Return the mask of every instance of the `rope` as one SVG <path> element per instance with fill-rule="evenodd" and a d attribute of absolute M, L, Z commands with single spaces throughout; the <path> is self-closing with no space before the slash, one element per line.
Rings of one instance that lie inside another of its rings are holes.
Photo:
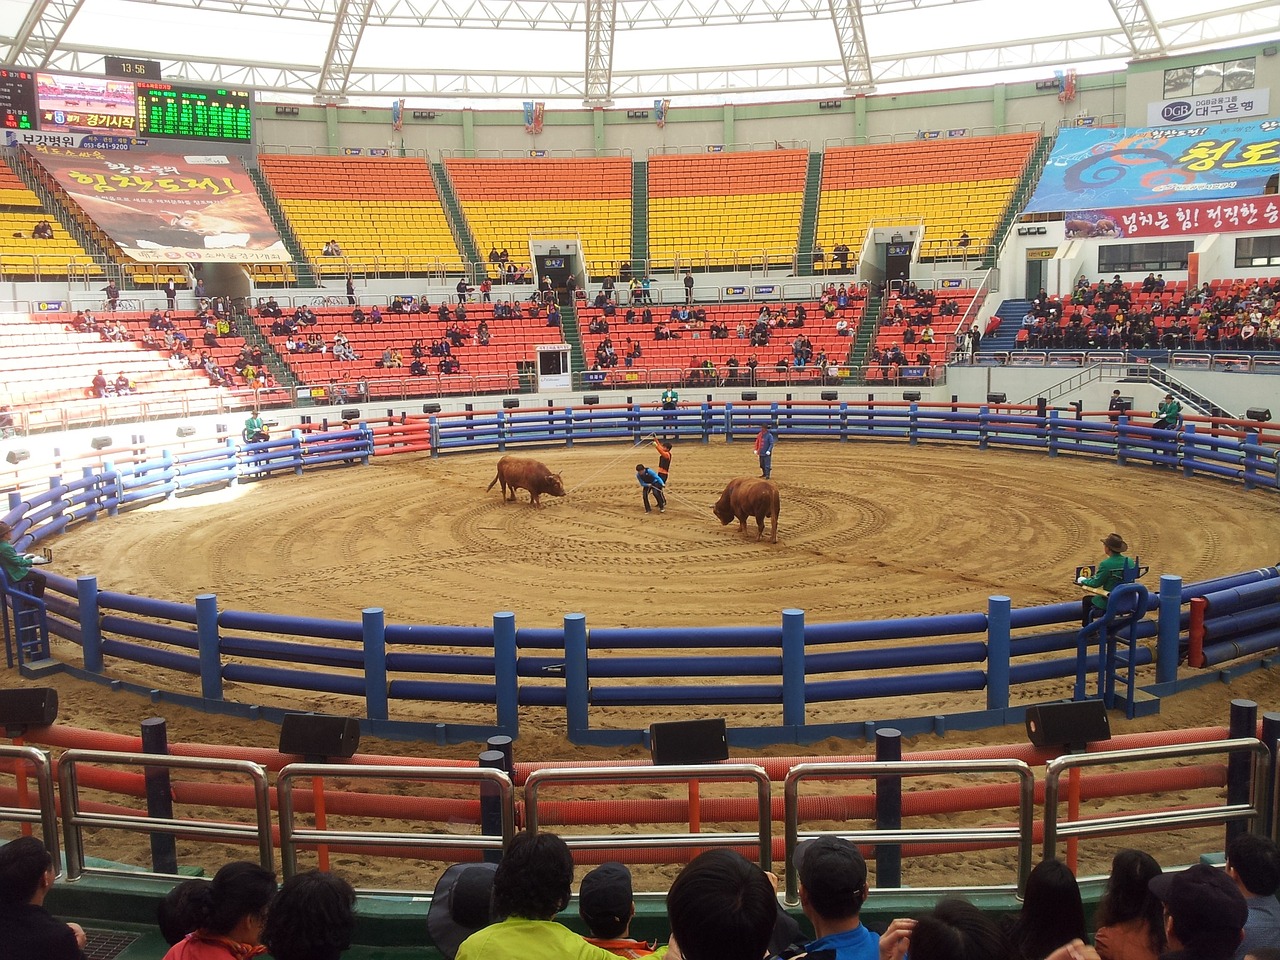
<path fill-rule="evenodd" d="M 631 455 L 632 451 L 639 447 L 648 444 L 656 437 L 651 434 L 634 442 L 630 448 L 625 448 L 622 453 L 611 459 L 601 468 L 588 476 L 579 483 L 566 491 L 566 496 L 572 493 L 593 480 L 598 476 L 610 469 L 620 460 Z"/>

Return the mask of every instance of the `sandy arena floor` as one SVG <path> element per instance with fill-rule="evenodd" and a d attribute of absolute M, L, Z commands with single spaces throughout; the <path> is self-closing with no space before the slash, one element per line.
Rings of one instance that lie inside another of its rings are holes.
<path fill-rule="evenodd" d="M 1280 497 L 1210 480 L 1184 480 L 1177 473 L 1037 454 L 865 442 L 845 444 L 783 440 L 774 452 L 774 475 L 783 496 L 777 546 L 720 525 L 709 509 L 728 478 L 759 474 L 750 444 L 680 442 L 676 447 L 666 514 L 644 514 L 633 473 L 637 461 L 657 465 L 652 447 L 584 446 L 525 452 L 563 473 L 567 498 L 503 504 L 497 487 L 486 493 L 498 454 L 376 459 L 368 468 L 322 470 L 134 511 L 114 520 L 82 525 L 53 544 L 57 573 L 98 575 L 101 588 L 185 601 L 213 589 L 221 606 L 351 620 L 366 606 L 383 607 L 389 622 L 489 625 L 494 611 L 515 610 L 518 626 L 558 626 L 566 612 L 584 612 L 591 627 L 779 623 L 782 608 L 800 607 L 810 623 L 985 610 L 988 596 L 1006 593 L 1017 608 L 1077 598 L 1073 568 L 1102 557 L 1099 539 L 1115 529 L 1151 572 L 1146 582 L 1154 589 L 1162 573 L 1178 573 L 1188 582 L 1280 561 Z M 1225 723 L 1228 700 L 1244 695 L 1276 710 L 1280 688 L 1272 671 L 1256 671 L 1227 686 L 1215 684 L 1165 702 L 1159 715 L 1130 723 L 1113 717 L 1113 733 Z M 143 699 L 58 677 L 64 723 L 131 733 L 158 708 Z M 563 738 L 563 712 L 528 710 L 517 746 L 518 759 L 641 757 L 642 750 L 574 747 Z M 208 716 L 164 705 L 171 739 L 275 746 L 279 729 L 268 724 Z M 1006 727 L 974 734 L 911 738 L 905 749 L 1023 741 L 1021 728 Z M 437 748 L 366 740 L 361 751 L 473 757 L 477 747 Z M 864 744 L 829 741 L 809 748 L 774 748 L 772 754 L 863 752 Z M 333 712 L 335 701 L 282 692 L 270 701 Z M 861 719 L 856 705 L 832 705 L 822 719 Z M 137 667 L 108 664 L 111 674 L 145 682 Z M 1066 696 L 1069 683 L 1031 692 L 1036 700 Z M 227 697 L 260 700 L 267 691 L 227 687 Z M 626 725 L 643 725 L 668 715 L 650 709 Z M 897 716 L 921 714 L 918 703 L 903 703 Z M 929 711 L 946 712 L 946 697 L 929 702 Z M 778 722 L 776 711 L 763 711 L 760 722 Z M 171 677 L 191 690 L 195 679 Z"/>

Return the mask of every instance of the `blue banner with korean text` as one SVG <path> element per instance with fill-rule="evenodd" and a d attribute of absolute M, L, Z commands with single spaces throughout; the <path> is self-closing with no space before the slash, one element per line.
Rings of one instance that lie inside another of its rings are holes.
<path fill-rule="evenodd" d="M 1261 195 L 1269 178 L 1280 172 L 1280 120 L 1270 119 L 1263 121 L 1189 128 L 1068 128 L 1060 131 L 1039 183 L 1024 212 L 1059 212 L 1102 207 L 1134 206 Z"/>

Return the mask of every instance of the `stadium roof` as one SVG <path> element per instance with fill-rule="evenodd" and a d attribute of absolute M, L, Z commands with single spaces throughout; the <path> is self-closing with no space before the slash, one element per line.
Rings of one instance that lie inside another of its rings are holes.
<path fill-rule="evenodd" d="M 1118 68 L 1128 61 L 1210 49 L 1257 38 L 1280 37 L 1280 3 L 1275 0 L 1071 0 L 1055 3 L 1038 0 L 33 0 L 0 0 L 0 60 L 7 64 L 100 74 L 105 53 L 160 60 L 165 78 L 230 85 L 327 102 L 405 97 L 419 103 L 506 105 L 529 99 L 604 105 L 672 98 L 675 104 L 941 88 L 1049 76 L 1058 68 L 1092 72 Z"/>

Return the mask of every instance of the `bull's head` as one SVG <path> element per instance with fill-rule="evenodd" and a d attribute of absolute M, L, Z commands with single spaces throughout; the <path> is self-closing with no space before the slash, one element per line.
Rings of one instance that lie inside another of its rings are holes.
<path fill-rule="evenodd" d="M 561 472 L 548 475 L 546 482 L 546 493 L 555 496 L 562 497 L 566 495 L 563 485 Z"/>
<path fill-rule="evenodd" d="M 732 510 L 729 504 L 727 496 L 722 496 L 720 500 L 712 506 L 712 512 L 720 521 L 724 525 L 731 523 L 735 518 Z"/>

